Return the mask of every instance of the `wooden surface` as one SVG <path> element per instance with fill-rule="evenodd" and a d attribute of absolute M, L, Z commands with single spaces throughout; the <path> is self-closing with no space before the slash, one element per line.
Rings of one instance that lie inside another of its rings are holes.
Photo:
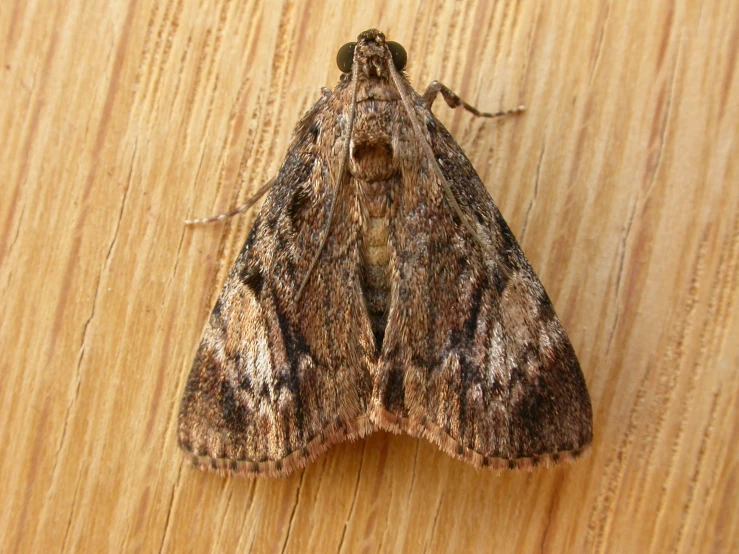
<path fill-rule="evenodd" d="M 739 70 L 739 4 L 734 0 L 503 2 L 251 2 L 205 1 L 57 2 L 15 0 L 0 6 L 0 122 L 0 311 L 1 552 L 692 552 L 729 552 L 739 550 L 739 405 Z M 183 219 L 217 214 L 241 202 L 278 170 L 297 119 L 339 75 L 334 59 L 339 46 L 375 25 L 409 50 L 409 74 L 419 90 L 436 78 L 485 111 L 528 105 L 526 114 L 497 121 L 479 120 L 438 103 L 435 109 L 479 171 L 552 298 L 581 360 L 594 405 L 595 439 L 591 456 L 572 466 L 496 476 L 448 458 L 424 441 L 383 434 L 336 447 L 296 476 L 283 480 L 228 480 L 186 466 L 176 445 L 175 426 L 179 400 L 202 327 L 256 212 L 207 228 L 184 228 Z"/>

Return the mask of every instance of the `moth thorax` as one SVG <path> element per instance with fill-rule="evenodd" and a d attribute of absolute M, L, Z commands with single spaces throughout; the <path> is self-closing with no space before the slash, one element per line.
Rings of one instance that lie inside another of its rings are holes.
<path fill-rule="evenodd" d="M 393 123 L 397 118 L 397 102 L 368 100 L 357 104 L 357 112 L 352 134 L 349 161 L 349 171 L 355 178 L 370 182 L 387 180 L 399 171 L 393 146 L 393 139 L 392 135 Z"/>

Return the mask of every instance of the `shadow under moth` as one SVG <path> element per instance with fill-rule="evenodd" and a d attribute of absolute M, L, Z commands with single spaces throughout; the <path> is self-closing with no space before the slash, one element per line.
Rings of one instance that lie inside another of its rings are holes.
<path fill-rule="evenodd" d="M 340 49 L 337 60 L 342 76 L 334 91 L 327 89 L 299 123 L 279 174 L 262 188 L 268 195 L 213 309 L 187 381 L 179 415 L 178 441 L 195 466 L 223 474 L 286 476 L 326 451 L 331 445 L 382 430 L 427 438 L 448 454 L 479 467 L 522 468 L 574 459 L 584 451 L 592 439 L 592 408 L 578 360 L 547 295 L 507 225 L 463 151 L 430 110 L 439 92 L 451 107 L 463 106 L 478 115 L 486 116 L 465 103 L 439 82 L 433 82 L 422 97 L 413 90 L 403 73 L 407 57 L 403 47 L 371 29 Z"/>

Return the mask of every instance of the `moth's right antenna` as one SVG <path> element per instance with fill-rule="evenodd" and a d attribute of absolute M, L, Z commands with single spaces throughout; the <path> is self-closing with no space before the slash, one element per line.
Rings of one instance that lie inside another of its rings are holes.
<path fill-rule="evenodd" d="M 474 240 L 490 258 L 496 260 L 496 266 L 506 275 L 509 271 L 499 262 L 493 245 L 485 243 L 474 227 L 468 216 L 462 210 L 447 179 L 441 169 L 431 146 L 420 127 L 415 111 L 404 88 L 400 75 L 392 63 L 388 63 L 389 71 L 400 97 L 412 127 L 429 161 L 429 165 L 436 176 L 453 211 Z M 491 114 L 481 112 L 460 99 L 447 88 L 437 82 L 439 86 L 438 91 L 432 91 L 431 97 L 423 96 L 429 106 L 437 92 L 441 92 L 448 104 L 452 107 L 462 106 L 476 115 L 487 117 L 496 117 L 524 110 L 523 106 L 508 111 Z"/>

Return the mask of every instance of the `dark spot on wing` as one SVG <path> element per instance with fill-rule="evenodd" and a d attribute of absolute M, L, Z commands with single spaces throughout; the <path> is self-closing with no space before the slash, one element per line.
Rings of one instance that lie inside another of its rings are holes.
<path fill-rule="evenodd" d="M 320 133 L 321 128 L 319 121 L 313 120 L 307 129 L 308 134 L 312 137 L 312 142 L 316 143 Z"/>
<path fill-rule="evenodd" d="M 220 297 L 219 297 L 215 304 L 215 305 L 212 312 L 212 318 L 217 319 L 215 320 L 220 319 L 221 315 L 222 307 L 222 302 Z"/>
<path fill-rule="evenodd" d="M 403 376 L 402 370 L 394 366 L 389 369 L 386 381 L 383 397 L 383 405 L 390 411 L 396 414 L 400 414 L 404 411 L 405 395 Z"/>
<path fill-rule="evenodd" d="M 263 287 L 264 281 L 260 266 L 255 262 L 251 262 L 254 264 L 249 267 L 244 266 L 241 276 L 242 282 L 253 291 L 254 295 L 259 298 Z"/>
<path fill-rule="evenodd" d="M 289 372 L 284 378 L 284 385 L 288 387 L 293 397 L 295 418 L 296 418 L 295 426 L 303 432 L 303 412 L 302 399 L 298 374 L 299 370 L 299 360 L 304 357 L 313 358 L 304 336 L 290 323 L 275 297 L 275 312 L 282 335 L 282 339 L 286 350 L 287 359 L 290 365 Z"/>
<path fill-rule="evenodd" d="M 248 394 L 253 395 L 253 386 L 250 377 L 245 375 L 239 380 L 239 388 Z"/>
<path fill-rule="evenodd" d="M 300 186 L 295 188 L 287 203 L 287 214 L 293 229 L 300 229 L 300 217 L 306 206 L 308 198 L 307 192 L 303 186 Z"/>
<path fill-rule="evenodd" d="M 509 275 L 511 270 L 506 266 L 504 265 L 502 261 L 496 258 L 496 266 L 490 276 L 493 288 L 494 288 L 498 297 L 501 297 L 506 288 L 510 279 Z"/>
<path fill-rule="evenodd" d="M 468 311 L 468 316 L 464 323 L 464 333 L 470 344 L 474 341 L 477 328 L 479 314 L 482 302 L 482 296 L 483 292 L 481 287 L 477 287 L 474 291 L 472 296 L 469 300 Z"/>
<path fill-rule="evenodd" d="M 234 389 L 227 381 L 222 381 L 220 388 L 221 403 L 223 419 L 226 426 L 230 429 L 237 432 L 242 432 L 246 426 L 247 422 L 247 411 L 241 402 L 239 402 Z"/>
<path fill-rule="evenodd" d="M 300 190 L 306 187 L 305 183 L 309 180 L 314 166 L 318 162 L 319 158 L 312 150 L 313 135 L 309 133 L 303 133 L 289 151 L 280 171 L 279 175 L 271 193 L 276 200 L 269 205 L 269 212 L 265 214 L 265 224 L 269 230 L 274 231 L 278 229 L 286 213 L 296 212 L 304 200 L 301 196 L 309 194 Z M 291 208 L 289 202 L 297 203 Z M 311 146 L 306 145 L 309 141 Z"/>
<path fill-rule="evenodd" d="M 552 304 L 545 291 L 542 288 L 542 295 L 539 299 L 539 317 L 542 321 L 546 322 L 550 321 L 555 318 L 555 312 Z"/>
<path fill-rule="evenodd" d="M 459 406 L 459 427 L 458 436 L 461 443 L 465 440 L 465 430 L 470 419 L 474 414 L 468 416 L 469 406 L 468 391 L 481 381 L 480 361 L 475 351 L 475 341 L 483 294 L 483 287 L 477 287 L 459 309 L 468 315 L 462 323 L 462 327 L 451 331 L 448 341 L 448 351 L 457 353 L 460 367 L 459 382 L 459 388 L 456 392 Z M 466 446 L 473 447 L 471 435 Z"/>

